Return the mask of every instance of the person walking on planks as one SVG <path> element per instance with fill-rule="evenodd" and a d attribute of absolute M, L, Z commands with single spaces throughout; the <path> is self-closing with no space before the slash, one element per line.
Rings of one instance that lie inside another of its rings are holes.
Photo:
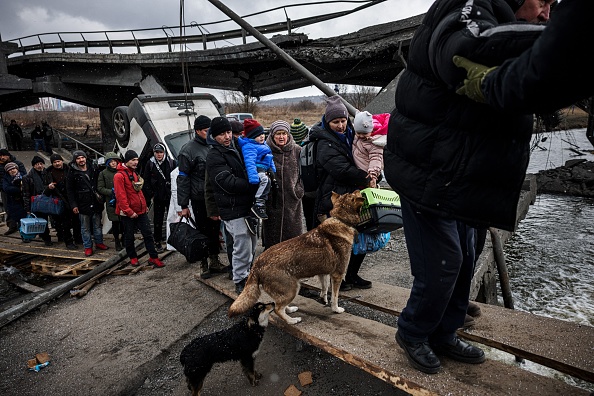
<path fill-rule="evenodd" d="M 519 55 L 532 45 L 545 27 L 534 24 L 549 20 L 551 0 L 477 0 L 473 2 L 437 0 L 425 15 L 411 42 L 407 67 L 400 80 L 395 95 L 396 108 L 390 116 L 387 144 L 384 153 L 385 177 L 390 186 L 400 195 L 406 242 L 414 280 L 409 299 L 398 320 L 396 342 L 403 350 L 410 364 L 416 369 L 429 374 L 437 373 L 442 365 L 437 355 L 475 365 L 486 361 L 482 350 L 460 339 L 455 332 L 464 324 L 473 272 L 475 249 L 475 228 L 491 226 L 512 231 L 516 221 L 516 208 L 528 164 L 532 125 L 532 116 L 498 112 L 456 94 L 456 87 L 463 83 L 466 73 L 451 62 L 454 55 L 466 56 L 473 61 L 496 65 Z"/>

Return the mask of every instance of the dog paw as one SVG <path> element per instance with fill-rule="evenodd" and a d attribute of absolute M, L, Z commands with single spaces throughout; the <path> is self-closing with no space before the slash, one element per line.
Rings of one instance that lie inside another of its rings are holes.
<path fill-rule="evenodd" d="M 332 309 L 333 312 L 338 313 L 342 313 L 346 310 L 344 308 L 340 307 L 336 307 Z"/>
<path fill-rule="evenodd" d="M 287 306 L 286 308 L 286 312 L 289 313 L 293 313 L 297 311 L 298 311 L 298 307 L 296 306 L 290 306 L 292 307 Z"/>
<path fill-rule="evenodd" d="M 292 324 L 296 324 L 300 322 L 301 322 L 302 318 L 300 317 L 296 317 L 292 318 L 289 318 L 287 321 L 287 323 Z"/>

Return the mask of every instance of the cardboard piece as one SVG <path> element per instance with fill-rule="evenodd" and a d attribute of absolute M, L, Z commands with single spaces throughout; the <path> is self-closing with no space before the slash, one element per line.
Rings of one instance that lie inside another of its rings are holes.
<path fill-rule="evenodd" d="M 305 386 L 309 385 L 313 383 L 312 376 L 312 372 L 310 371 L 307 371 L 300 373 L 298 376 L 301 386 Z"/>

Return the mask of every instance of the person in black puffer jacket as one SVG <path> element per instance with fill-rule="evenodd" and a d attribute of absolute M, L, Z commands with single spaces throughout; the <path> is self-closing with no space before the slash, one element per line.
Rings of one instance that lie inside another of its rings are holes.
<path fill-rule="evenodd" d="M 386 181 L 401 197 L 404 229 L 414 282 L 409 299 L 399 318 L 396 339 L 413 367 L 427 373 L 437 373 L 440 368 L 439 354 L 468 363 L 482 363 L 485 359 L 483 351 L 459 339 L 455 332 L 463 325 L 467 310 L 474 263 L 475 227 L 495 227 L 512 231 L 515 225 L 517 204 L 529 160 L 529 145 L 532 134 L 532 116 L 520 113 L 502 113 L 456 94 L 457 87 L 462 83 L 467 73 L 454 65 L 453 56 L 458 55 L 491 66 L 499 65 L 507 59 L 518 56 L 532 45 L 545 27 L 534 24 L 548 21 L 552 0 L 437 0 L 429 9 L 411 41 L 406 69 L 399 81 L 395 96 L 396 108 L 391 114 L 384 158 Z"/>
<path fill-rule="evenodd" d="M 143 176 L 144 182 L 143 193 L 150 207 L 150 201 L 153 200 L 153 225 L 154 229 L 153 233 L 156 251 L 160 253 L 164 250 L 162 243 L 165 243 L 163 236 L 163 221 L 168 209 L 171 196 L 171 171 L 177 167 L 176 161 L 168 156 L 164 144 L 158 143 L 153 146 L 153 155 L 146 164 L 143 170 Z"/>

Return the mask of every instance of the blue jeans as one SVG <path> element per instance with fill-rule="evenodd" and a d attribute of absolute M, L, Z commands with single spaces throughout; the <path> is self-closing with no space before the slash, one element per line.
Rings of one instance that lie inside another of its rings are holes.
<path fill-rule="evenodd" d="M 93 244 L 91 237 L 91 232 L 94 239 L 95 244 L 103 244 L 103 237 L 101 221 L 101 213 L 95 213 L 92 215 L 85 215 L 79 213 L 79 218 L 81 225 L 81 232 L 83 243 L 84 248 L 92 248 Z"/>
<path fill-rule="evenodd" d="M 42 139 L 34 139 L 35 152 L 36 151 L 40 151 L 40 148 L 42 151 L 46 151 L 45 146 L 45 141 Z"/>
<path fill-rule="evenodd" d="M 423 342 L 428 341 L 438 344 L 450 341 L 455 337 L 457 329 L 463 326 L 467 308 L 471 282 L 473 274 L 475 245 L 475 229 L 459 221 L 426 213 L 419 212 L 409 201 L 401 197 L 401 203 L 405 238 L 411 266 L 411 271 L 414 279 L 409 298 L 397 322 L 399 333 L 406 342 Z"/>

